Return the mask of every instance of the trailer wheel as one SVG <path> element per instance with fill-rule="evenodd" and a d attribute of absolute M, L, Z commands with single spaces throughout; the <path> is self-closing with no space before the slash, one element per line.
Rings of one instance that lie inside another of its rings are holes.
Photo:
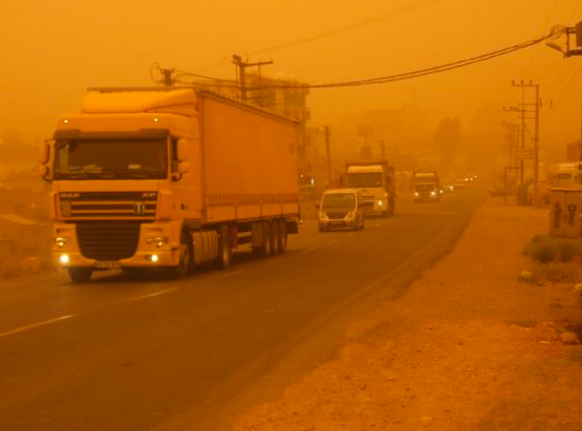
<path fill-rule="evenodd" d="M 218 269 L 226 270 L 231 266 L 232 258 L 232 251 L 231 246 L 230 235 L 228 226 L 222 226 L 219 232 L 220 237 L 219 240 L 219 254 L 217 264 Z"/>
<path fill-rule="evenodd" d="M 70 278 L 73 283 L 83 283 L 89 281 L 93 272 L 91 268 L 69 268 L 68 273 Z"/>
<path fill-rule="evenodd" d="M 286 224 L 284 220 L 280 220 L 277 222 L 278 226 L 277 247 L 277 252 L 279 253 L 284 253 L 287 247 L 287 238 L 288 240 L 286 229 Z"/>
<path fill-rule="evenodd" d="M 170 273 L 171 277 L 177 279 L 181 279 L 185 278 L 188 274 L 191 268 L 191 262 L 192 256 L 191 249 L 191 245 L 186 232 L 182 232 L 180 246 L 180 256 L 178 265 L 174 267 L 170 267 Z"/>

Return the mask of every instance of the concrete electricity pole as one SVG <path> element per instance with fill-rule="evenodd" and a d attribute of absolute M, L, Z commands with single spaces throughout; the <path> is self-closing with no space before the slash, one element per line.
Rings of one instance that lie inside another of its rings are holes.
<path fill-rule="evenodd" d="M 523 184 L 523 167 L 525 158 L 533 158 L 533 163 L 534 183 L 533 204 L 537 203 L 539 180 L 539 119 L 540 107 L 539 84 L 535 84 L 531 81 L 528 83 L 521 82 L 517 84 L 514 80 L 511 84 L 515 87 L 521 88 L 522 92 L 522 101 L 518 108 L 521 115 L 522 134 L 521 141 L 522 158 L 521 163 L 522 171 L 520 176 Z M 531 154 L 525 147 L 525 133 L 527 129 L 533 141 L 533 149 Z M 535 92 L 535 103 L 526 103 L 526 90 L 533 89 Z M 527 127 L 526 120 L 534 120 L 534 130 L 533 137 Z"/>
<path fill-rule="evenodd" d="M 332 187 L 332 182 L 333 178 L 332 173 L 331 154 L 330 149 L 330 136 L 331 132 L 330 131 L 329 126 L 324 126 L 325 135 L 326 149 L 327 166 L 328 182 L 328 187 Z"/>
<path fill-rule="evenodd" d="M 241 57 L 237 55 L 233 55 L 233 59 L 232 62 L 237 66 L 238 72 L 238 77 L 240 84 L 240 96 L 242 101 L 245 102 L 247 101 L 246 90 L 247 92 L 246 83 L 246 67 L 259 67 L 265 65 L 273 64 L 273 61 L 261 62 L 250 63 L 242 61 Z"/>
<path fill-rule="evenodd" d="M 545 42 L 547 46 L 560 52 L 563 54 L 564 58 L 568 58 L 574 56 L 582 56 L 582 22 L 578 22 L 575 27 L 566 27 L 564 32 L 566 36 L 566 46 L 564 47 L 559 45 L 552 41 Z M 582 122 L 581 124 L 581 133 L 580 156 L 579 160 L 582 165 Z M 570 40 L 572 35 L 576 36 L 575 37 L 575 47 L 571 45 Z"/>

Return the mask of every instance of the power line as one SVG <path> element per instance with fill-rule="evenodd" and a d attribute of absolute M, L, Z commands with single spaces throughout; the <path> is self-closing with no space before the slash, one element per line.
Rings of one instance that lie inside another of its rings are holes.
<path fill-rule="evenodd" d="M 407 72 L 380 77 L 349 81 L 318 84 L 264 84 L 260 86 L 250 86 L 246 89 L 275 88 L 295 88 L 299 87 L 307 89 L 319 89 L 338 88 L 376 85 L 413 79 L 469 66 L 478 63 L 486 61 L 537 45 L 549 39 L 562 34 L 565 30 L 553 30 L 552 32 L 542 37 L 486 53 L 460 60 L 439 65 Z M 191 74 L 187 72 L 180 72 L 185 76 L 189 75 L 201 77 L 201 75 Z M 219 80 L 223 82 L 232 82 L 231 86 L 239 87 L 234 81 Z M 210 87 L 215 86 L 212 84 L 202 84 Z M 203 77 L 206 79 L 216 79 L 209 77 Z"/>

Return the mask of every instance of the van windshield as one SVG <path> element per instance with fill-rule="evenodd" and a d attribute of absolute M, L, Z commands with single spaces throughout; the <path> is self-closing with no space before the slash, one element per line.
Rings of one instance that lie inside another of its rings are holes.
<path fill-rule="evenodd" d="M 333 193 L 331 194 L 324 194 L 322 201 L 321 209 L 347 208 L 354 208 L 356 204 L 355 196 L 354 193 Z"/>

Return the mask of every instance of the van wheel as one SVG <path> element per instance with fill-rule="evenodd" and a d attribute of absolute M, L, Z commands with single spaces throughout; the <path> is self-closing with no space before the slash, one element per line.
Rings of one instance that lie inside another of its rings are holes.
<path fill-rule="evenodd" d="M 89 281 L 93 272 L 91 268 L 69 268 L 68 273 L 69 277 L 73 283 L 83 283 Z"/>

